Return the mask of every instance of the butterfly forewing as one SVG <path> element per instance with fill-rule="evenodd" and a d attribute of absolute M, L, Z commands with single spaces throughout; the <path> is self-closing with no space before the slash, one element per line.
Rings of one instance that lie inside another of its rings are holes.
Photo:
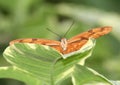
<path fill-rule="evenodd" d="M 95 28 L 90 30 L 86 32 L 84 32 L 75 36 L 68 40 L 69 43 L 71 43 L 75 41 L 81 40 L 81 41 L 86 39 L 87 40 L 90 38 L 95 38 L 95 39 L 100 37 L 101 36 L 102 36 L 109 33 L 112 29 L 113 28 L 109 26 L 105 26 L 107 27 Z"/>
<path fill-rule="evenodd" d="M 33 43 L 37 44 L 50 45 L 60 45 L 60 42 L 59 41 L 51 40 L 44 39 L 34 38 L 27 38 L 23 39 L 17 39 L 10 42 L 10 45 L 16 43 Z"/>
<path fill-rule="evenodd" d="M 62 47 L 61 49 L 60 42 L 58 41 L 46 39 L 32 38 L 24 38 L 22 39 L 17 39 L 10 42 L 10 45 L 17 43 L 29 43 L 40 44 L 49 46 L 54 48 L 59 51 L 61 51 Z"/>

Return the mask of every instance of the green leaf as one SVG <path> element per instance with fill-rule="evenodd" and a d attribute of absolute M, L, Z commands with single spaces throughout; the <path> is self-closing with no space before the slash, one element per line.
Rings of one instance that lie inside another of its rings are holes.
<path fill-rule="evenodd" d="M 73 76 L 72 79 L 74 83 L 74 85 L 112 85 L 110 81 L 106 78 L 93 70 L 84 66 L 78 65 L 76 65 L 73 72 Z"/>
<path fill-rule="evenodd" d="M 112 81 L 111 79 L 111 83 L 114 85 L 120 85 L 120 81 Z"/>
<path fill-rule="evenodd" d="M 25 82 L 27 85 L 43 85 L 42 82 L 41 82 L 36 78 L 29 75 L 28 76 L 29 73 L 24 72 L 19 69 L 18 69 L 15 67 L 0 67 L 0 78 L 10 78 L 14 79 Z"/>
<path fill-rule="evenodd" d="M 4 54 L 3 54 L 7 61 L 13 65 L 13 67 L 17 69 L 26 75 L 31 76 L 30 80 L 28 81 L 27 80 L 23 82 L 30 83 L 33 77 L 35 81 L 36 78 L 36 82 L 42 82 L 42 85 L 59 85 L 66 79 L 70 77 L 71 77 L 71 73 L 73 72 L 73 68 L 75 64 L 79 64 L 83 65 L 86 58 L 90 56 L 95 43 L 94 40 L 90 39 L 90 43 L 91 41 L 92 43 L 87 44 L 83 47 L 84 49 L 79 52 L 81 53 L 77 53 L 70 55 L 69 56 L 69 57 L 65 59 L 63 59 L 64 55 L 63 55 L 54 49 L 48 46 L 40 45 L 36 44 L 24 43 L 17 43 L 8 47 L 7 48 L 4 52 Z M 22 81 L 24 80 L 21 78 L 25 75 L 19 75 L 19 76 L 23 76 L 22 77 L 18 77 L 22 79 L 18 79 Z M 34 81 L 34 85 L 39 85 L 41 84 L 36 84 Z M 13 76 L 11 75 L 7 76 L 9 77 Z M 88 45 L 88 49 L 87 47 Z"/>

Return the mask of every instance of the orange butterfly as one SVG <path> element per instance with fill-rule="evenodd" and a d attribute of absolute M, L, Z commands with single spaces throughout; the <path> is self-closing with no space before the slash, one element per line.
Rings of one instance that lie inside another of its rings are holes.
<path fill-rule="evenodd" d="M 66 38 L 62 38 L 60 42 L 59 41 L 44 39 L 38 39 L 40 38 L 36 39 L 34 38 L 20 39 L 14 40 L 10 42 L 10 46 L 11 45 L 15 43 L 29 43 L 40 44 L 49 46 L 56 49 L 57 50 L 63 54 L 67 54 L 78 50 L 85 44 L 86 44 L 89 39 L 89 38 L 93 38 L 95 39 L 99 37 L 109 33 L 112 29 L 112 27 L 108 26 L 105 27 L 97 28 L 89 30 L 90 31 L 84 32 L 83 33 L 76 35 L 78 36 L 75 36 L 68 40 Z"/>

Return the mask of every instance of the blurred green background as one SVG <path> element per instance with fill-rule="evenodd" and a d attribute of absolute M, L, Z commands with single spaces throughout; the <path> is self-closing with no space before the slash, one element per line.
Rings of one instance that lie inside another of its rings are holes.
<path fill-rule="evenodd" d="M 66 38 L 70 39 L 69 38 L 78 34 L 91 28 L 105 26 L 112 26 L 113 28 L 112 32 L 109 34 L 105 36 L 98 39 L 97 38 L 97 43 L 91 57 L 87 59 L 86 64 L 86 66 L 90 67 L 108 78 L 108 79 L 113 80 L 120 80 L 120 36 L 119 38 L 120 32 L 120 4 L 120 0 L 0 0 L 0 66 L 7 66 L 9 65 L 3 57 L 2 54 L 5 49 L 9 44 L 10 41 L 14 39 L 23 38 L 44 38 L 49 39 L 60 40 L 60 38 L 49 31 L 45 29 L 48 28 L 52 30 L 61 35 L 61 36 L 65 34 L 71 24 L 72 21 L 76 22 L 75 23 L 72 28 L 70 32 L 67 34 Z M 19 81 L 16 81 L 12 79 L 0 79 L 0 85 L 24 85 L 24 83 Z"/>

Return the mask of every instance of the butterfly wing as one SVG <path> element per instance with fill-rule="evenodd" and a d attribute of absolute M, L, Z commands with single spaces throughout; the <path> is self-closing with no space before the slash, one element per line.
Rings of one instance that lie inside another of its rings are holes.
<path fill-rule="evenodd" d="M 100 37 L 101 36 L 102 36 L 109 33 L 111 31 L 112 27 L 107 26 L 105 27 L 92 29 L 86 32 L 84 32 L 74 37 L 73 37 L 70 39 L 68 41 L 67 49 L 64 53 L 64 54 L 75 51 L 79 50 L 86 42 L 87 44 L 88 39 L 91 38 L 95 38 L 95 39 Z M 68 48 L 69 48 L 69 49 L 68 50 Z"/>
<path fill-rule="evenodd" d="M 18 39 L 14 40 L 9 43 L 11 45 L 17 43 L 30 43 L 37 44 L 46 45 L 51 47 L 54 48 L 60 52 L 62 51 L 62 49 L 60 45 L 60 42 L 58 41 L 45 39 L 33 38 L 26 38 L 24 39 Z"/>
<path fill-rule="evenodd" d="M 88 40 L 84 39 L 82 40 L 78 40 L 71 43 L 72 42 L 68 42 L 67 47 L 68 48 L 61 53 L 66 54 L 79 50 Z"/>
<path fill-rule="evenodd" d="M 104 35 L 109 33 L 112 29 L 113 28 L 109 26 L 105 26 L 107 27 L 95 28 L 90 30 L 86 32 L 84 32 L 80 34 L 76 35 L 78 36 L 73 37 L 67 41 L 70 43 L 73 42 L 80 40 L 80 41 L 84 40 L 88 40 L 90 38 L 95 38 L 95 39 L 100 37 Z"/>

